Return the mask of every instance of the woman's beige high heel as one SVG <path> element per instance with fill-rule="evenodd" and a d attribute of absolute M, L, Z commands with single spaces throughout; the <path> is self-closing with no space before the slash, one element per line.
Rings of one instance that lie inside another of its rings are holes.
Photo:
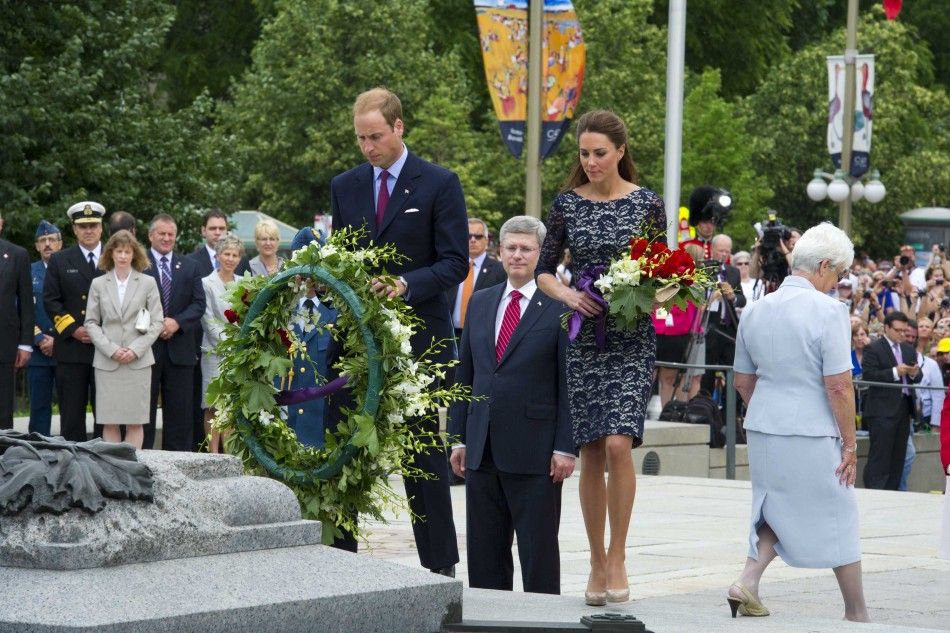
<path fill-rule="evenodd" d="M 759 617 L 771 615 L 769 611 L 752 593 L 749 589 L 739 582 L 735 582 L 730 588 L 727 598 L 734 619 L 738 613 L 744 616 Z M 735 598 L 730 591 L 734 588 L 741 596 L 741 598 Z"/>
<path fill-rule="evenodd" d="M 621 603 L 629 600 L 630 593 L 629 588 L 630 587 L 622 589 L 606 589 L 606 601 L 612 603 Z"/>

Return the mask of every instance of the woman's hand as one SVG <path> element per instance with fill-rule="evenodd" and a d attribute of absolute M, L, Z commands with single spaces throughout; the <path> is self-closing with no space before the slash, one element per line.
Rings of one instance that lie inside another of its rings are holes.
<path fill-rule="evenodd" d="M 564 288 L 566 290 L 564 303 L 570 308 L 588 318 L 596 317 L 603 311 L 603 307 L 587 294 L 583 292 L 568 288 Z"/>
<path fill-rule="evenodd" d="M 856 479 L 856 467 L 857 463 L 856 450 L 856 443 L 851 445 L 844 445 L 842 449 L 842 460 L 835 472 L 838 477 L 841 484 L 849 486 L 853 486 Z"/>

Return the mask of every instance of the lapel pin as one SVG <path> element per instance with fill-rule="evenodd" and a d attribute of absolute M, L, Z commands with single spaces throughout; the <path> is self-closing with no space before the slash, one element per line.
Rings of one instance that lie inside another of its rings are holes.
<path fill-rule="evenodd" d="M 537 303 L 538 306 L 541 306 L 542 304 L 540 300 Z"/>
<path fill-rule="evenodd" d="M 5 258 L 3 259 L 7 259 L 9 257 L 8 253 L 4 253 L 3 257 Z"/>
<path fill-rule="evenodd" d="M 408 195 L 410 193 L 409 189 L 405 189 L 404 192 L 405 195 Z"/>
<path fill-rule="evenodd" d="M 175 268 L 176 270 L 180 269 L 180 262 L 178 262 L 177 264 L 176 262 Z"/>

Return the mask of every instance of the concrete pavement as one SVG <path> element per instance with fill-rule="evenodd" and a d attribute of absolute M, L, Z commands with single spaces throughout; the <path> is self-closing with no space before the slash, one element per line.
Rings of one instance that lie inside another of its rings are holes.
<path fill-rule="evenodd" d="M 725 598 L 726 587 L 737 578 L 745 559 L 752 488 L 748 482 L 666 476 L 638 476 L 638 493 L 627 543 L 627 561 L 632 600 L 627 604 L 605 608 L 584 607 L 583 592 L 587 582 L 589 552 L 578 501 L 577 474 L 565 483 L 560 535 L 562 582 L 562 597 L 466 589 L 463 607 L 466 620 L 510 619 L 576 622 L 582 614 L 612 611 L 634 614 L 655 632 L 736 631 L 883 632 L 950 630 L 950 561 L 936 558 L 938 536 L 943 509 L 944 495 L 857 490 L 860 511 L 865 592 L 874 626 L 842 622 L 843 605 L 832 570 L 795 569 L 776 559 L 763 578 L 760 595 L 773 614 L 769 618 L 731 618 Z M 360 548 L 363 555 L 386 558 L 408 566 L 418 566 L 408 514 L 391 514 L 389 525 L 372 523 L 368 546 Z M 464 487 L 451 488 L 462 560 L 457 569 L 457 577 L 466 583 Z M 515 552 L 515 588 L 520 591 L 520 573 Z M 397 492 L 403 492 L 401 481 L 392 481 Z"/>

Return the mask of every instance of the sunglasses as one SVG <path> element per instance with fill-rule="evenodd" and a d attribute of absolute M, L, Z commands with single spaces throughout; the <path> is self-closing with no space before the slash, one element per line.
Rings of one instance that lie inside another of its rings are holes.
<path fill-rule="evenodd" d="M 474 240 L 479 241 L 485 238 L 485 234 L 481 233 L 470 233 L 468 236 L 470 240 Z"/>

